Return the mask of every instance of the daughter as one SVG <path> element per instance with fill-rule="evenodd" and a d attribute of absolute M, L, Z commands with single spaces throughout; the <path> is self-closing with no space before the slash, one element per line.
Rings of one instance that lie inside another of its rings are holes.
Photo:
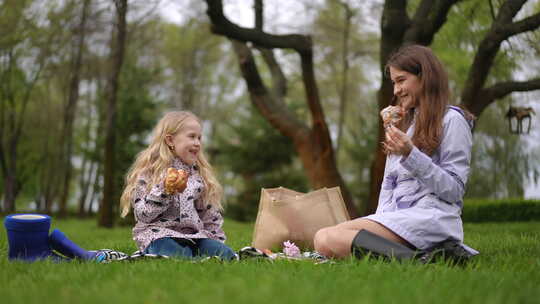
<path fill-rule="evenodd" d="M 136 224 L 133 230 L 133 238 L 141 251 L 147 254 L 156 254 L 184 258 L 191 258 L 203 256 L 218 256 L 226 261 L 235 258 L 233 250 L 224 244 L 226 238 L 222 229 L 223 219 L 220 212 L 222 208 L 221 204 L 222 188 L 214 175 L 212 168 L 206 159 L 201 147 L 201 135 L 202 129 L 200 120 L 193 113 L 182 111 L 174 111 L 165 114 L 153 131 L 153 137 L 149 147 L 138 154 L 126 177 L 126 186 L 121 197 L 120 205 L 122 212 L 121 216 L 125 217 L 133 206 Z M 167 171 L 170 167 L 187 172 L 187 184 L 165 189 Z"/>

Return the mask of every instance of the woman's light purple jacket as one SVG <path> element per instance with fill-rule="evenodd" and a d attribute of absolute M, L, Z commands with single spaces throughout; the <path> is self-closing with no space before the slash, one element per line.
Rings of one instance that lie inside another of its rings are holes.
<path fill-rule="evenodd" d="M 472 122 L 466 120 L 461 108 L 450 106 L 443 120 L 443 133 L 440 145 L 430 157 L 414 147 L 407 157 L 399 155 L 388 155 L 378 205 L 376 213 L 367 218 L 378 222 L 390 229 L 420 249 L 427 249 L 449 238 L 463 241 L 463 230 L 460 215 L 470 166 L 472 142 Z M 411 138 L 414 133 L 414 122 L 406 132 Z"/>

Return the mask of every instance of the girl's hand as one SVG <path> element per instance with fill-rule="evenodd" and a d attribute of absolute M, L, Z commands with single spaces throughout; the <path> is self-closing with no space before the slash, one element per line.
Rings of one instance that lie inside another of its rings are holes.
<path fill-rule="evenodd" d="M 383 144 L 385 149 L 389 152 L 394 154 L 408 156 L 413 148 L 413 144 L 411 139 L 404 133 L 400 130 L 394 126 L 390 126 L 385 130 L 385 134 L 386 140 Z"/>
<path fill-rule="evenodd" d="M 188 174 L 183 170 L 178 170 L 174 168 L 168 168 L 167 173 L 164 184 L 165 188 L 165 192 L 170 195 L 179 192 L 183 192 L 187 185 Z"/>

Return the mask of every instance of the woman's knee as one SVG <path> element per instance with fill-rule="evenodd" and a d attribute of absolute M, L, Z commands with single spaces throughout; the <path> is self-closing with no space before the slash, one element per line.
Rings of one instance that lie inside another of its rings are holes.
<path fill-rule="evenodd" d="M 328 237 L 330 230 L 334 228 L 332 227 L 327 227 L 321 229 L 317 231 L 314 237 L 314 250 L 324 255 L 328 255 L 332 252 L 329 249 L 329 241 Z"/>

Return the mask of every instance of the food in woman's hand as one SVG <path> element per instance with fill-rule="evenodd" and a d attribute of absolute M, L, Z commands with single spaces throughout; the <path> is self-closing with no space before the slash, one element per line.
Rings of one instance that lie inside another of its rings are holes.
<path fill-rule="evenodd" d="M 397 106 L 388 106 L 381 111 L 380 114 L 382 118 L 384 127 L 387 128 L 391 126 L 395 126 L 400 122 L 404 115 L 404 113 L 401 107 Z"/>
<path fill-rule="evenodd" d="M 167 194 L 174 194 L 178 192 L 183 192 L 187 185 L 188 175 L 186 171 L 182 170 L 178 170 L 174 168 L 168 168 L 166 177 L 165 182 L 165 190 Z"/>

